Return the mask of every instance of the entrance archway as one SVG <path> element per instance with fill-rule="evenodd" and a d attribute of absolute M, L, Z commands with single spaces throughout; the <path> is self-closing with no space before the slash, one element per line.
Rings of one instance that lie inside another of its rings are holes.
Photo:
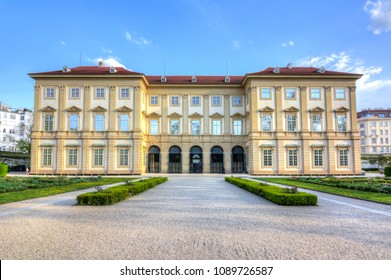
<path fill-rule="evenodd" d="M 148 172 L 151 173 L 160 173 L 160 148 L 156 146 L 151 146 L 148 150 Z"/>
<path fill-rule="evenodd" d="M 211 167 L 210 169 L 211 173 L 225 173 L 224 166 L 224 153 L 222 147 L 218 146 L 213 146 L 211 149 L 210 161 Z"/>
<path fill-rule="evenodd" d="M 202 163 L 202 148 L 198 146 L 192 146 L 190 150 L 190 173 L 202 173 L 203 166 Z"/>
<path fill-rule="evenodd" d="M 181 173 L 182 171 L 181 152 L 181 148 L 177 146 L 171 146 L 169 150 L 169 167 L 168 172 L 171 173 Z"/>
<path fill-rule="evenodd" d="M 231 153 L 232 162 L 231 167 L 232 165 L 232 173 L 244 173 L 245 171 L 245 156 L 244 149 L 240 146 L 236 146 L 232 148 L 232 155 Z"/>

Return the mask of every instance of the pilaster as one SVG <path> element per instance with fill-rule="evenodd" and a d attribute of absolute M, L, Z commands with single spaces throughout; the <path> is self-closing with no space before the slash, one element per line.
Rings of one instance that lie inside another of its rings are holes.
<path fill-rule="evenodd" d="M 82 144 L 82 172 L 83 174 L 87 174 L 90 173 L 91 152 L 90 145 L 90 139 L 88 138 L 84 138 Z"/>
<path fill-rule="evenodd" d="M 109 115 L 108 113 L 109 121 L 109 128 L 108 130 L 112 132 L 117 130 L 116 125 L 116 95 L 116 86 L 112 85 L 110 86 L 109 97 Z"/>
<path fill-rule="evenodd" d="M 55 152 L 56 154 L 56 168 L 54 173 L 57 174 L 62 174 L 64 171 L 64 166 L 65 154 L 64 139 L 62 138 L 58 139 L 57 138 L 57 143 Z"/>
<path fill-rule="evenodd" d="M 275 96 L 276 108 L 275 112 L 276 124 L 276 131 L 279 132 L 283 132 L 283 123 L 284 119 L 283 108 L 283 98 L 282 93 L 281 86 L 276 86 L 275 89 Z"/>
<path fill-rule="evenodd" d="M 169 121 L 167 117 L 168 113 L 168 101 L 167 94 L 163 94 L 161 97 L 161 108 L 162 112 L 160 120 L 161 120 L 161 134 L 163 135 L 167 135 L 168 133 L 168 123 Z"/>
<path fill-rule="evenodd" d="M 308 104 L 307 87 L 305 86 L 300 86 L 300 100 L 301 106 L 300 104 L 301 123 L 301 130 L 304 134 L 305 133 L 309 131 L 308 122 Z"/>
<path fill-rule="evenodd" d="M 182 95 L 182 109 L 183 107 L 182 118 L 183 123 L 182 126 L 183 127 L 182 134 L 184 135 L 188 135 L 189 133 L 189 118 L 188 120 L 189 110 L 188 95 L 186 94 L 184 95 Z"/>
<path fill-rule="evenodd" d="M 258 121 L 258 99 L 257 88 L 256 86 L 252 86 L 247 90 L 250 90 L 250 112 L 249 116 L 250 120 L 250 133 L 254 132 L 258 132 L 258 126 L 259 128 Z"/>
<path fill-rule="evenodd" d="M 203 135 L 210 135 L 210 126 L 209 109 L 209 95 L 204 95 L 203 98 Z M 210 170 L 210 167 L 209 168 Z"/>
<path fill-rule="evenodd" d="M 326 109 L 325 111 L 326 115 L 326 129 L 327 133 L 329 133 L 334 132 L 333 121 L 333 117 L 332 100 L 333 100 L 332 96 L 331 87 L 326 85 L 325 90 Z"/>
<path fill-rule="evenodd" d="M 38 161 L 39 147 L 38 145 L 39 141 L 38 139 L 32 138 L 31 141 L 31 145 L 30 164 L 30 172 L 31 174 L 35 174 L 39 173 L 39 165 Z"/>
<path fill-rule="evenodd" d="M 35 85 L 34 88 L 35 89 L 34 96 L 34 118 L 32 131 L 35 131 L 33 132 L 44 130 L 42 129 L 41 128 L 41 121 L 42 117 L 40 113 L 41 107 L 41 98 L 42 100 L 41 93 L 41 85 Z"/>
<path fill-rule="evenodd" d="M 230 112 L 230 96 L 228 95 L 224 95 L 224 134 L 226 135 L 230 135 L 230 125 L 231 121 Z M 228 170 L 226 167 L 226 171 Z"/>
<path fill-rule="evenodd" d="M 339 160 L 338 158 L 337 151 L 336 153 L 335 141 L 329 139 L 327 143 L 328 143 L 327 149 L 328 159 L 328 164 L 329 168 L 328 173 L 330 174 L 334 174 L 336 173 L 337 161 Z"/>
<path fill-rule="evenodd" d="M 66 129 L 65 123 L 66 119 L 66 116 L 67 112 L 65 111 L 66 107 L 66 86 L 64 85 L 60 85 L 59 88 L 59 92 L 58 103 L 59 101 L 58 108 L 59 108 L 58 113 L 58 131 L 61 132 L 65 131 Z"/>
<path fill-rule="evenodd" d="M 84 111 L 83 109 L 84 116 L 83 121 L 84 119 L 83 127 L 83 131 L 90 131 L 91 115 L 90 110 L 91 112 L 91 86 L 89 85 L 85 85 L 84 88 Z"/>

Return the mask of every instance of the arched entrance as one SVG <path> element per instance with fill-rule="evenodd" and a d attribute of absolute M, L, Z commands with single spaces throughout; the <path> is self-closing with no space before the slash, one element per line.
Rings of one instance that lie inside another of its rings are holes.
<path fill-rule="evenodd" d="M 190 150 L 190 173 L 202 173 L 202 148 L 198 146 L 192 146 Z"/>
<path fill-rule="evenodd" d="M 171 173 L 181 173 L 182 171 L 181 152 L 181 148 L 177 146 L 171 146 L 169 150 L 169 167 L 168 172 Z"/>
<path fill-rule="evenodd" d="M 148 172 L 151 173 L 160 173 L 160 148 L 156 146 L 151 146 L 148 150 Z"/>
<path fill-rule="evenodd" d="M 232 173 L 241 173 L 245 172 L 245 156 L 244 149 L 240 146 L 236 146 L 232 148 L 232 155 L 231 153 L 232 162 L 231 167 L 232 165 Z"/>
<path fill-rule="evenodd" d="M 210 160 L 211 168 L 210 167 L 211 173 L 225 173 L 224 166 L 224 154 L 223 149 L 219 146 L 215 146 L 211 148 L 211 156 Z"/>

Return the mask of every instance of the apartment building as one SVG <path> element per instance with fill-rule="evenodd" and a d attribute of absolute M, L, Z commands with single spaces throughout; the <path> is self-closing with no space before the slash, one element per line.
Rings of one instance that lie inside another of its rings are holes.
<path fill-rule="evenodd" d="M 323 68 L 305 67 L 274 67 L 241 76 L 151 76 L 118 67 L 106 67 L 101 63 L 97 66 L 64 67 L 60 70 L 29 74 L 35 81 L 35 114 L 32 143 L 31 171 L 35 174 L 125 174 L 158 173 L 247 173 L 256 175 L 345 174 L 361 174 L 360 143 L 357 125 L 355 81 L 362 75 L 330 71 Z"/>

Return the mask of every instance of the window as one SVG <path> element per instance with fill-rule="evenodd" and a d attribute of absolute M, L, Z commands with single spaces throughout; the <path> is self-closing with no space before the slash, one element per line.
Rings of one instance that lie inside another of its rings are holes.
<path fill-rule="evenodd" d="M 150 135 L 158 135 L 159 131 L 159 124 L 158 120 L 150 120 Z"/>
<path fill-rule="evenodd" d="M 286 99 L 295 99 L 295 89 L 293 88 L 287 88 L 286 91 Z"/>
<path fill-rule="evenodd" d="M 171 120 L 171 134 L 174 135 L 179 135 L 179 120 Z"/>
<path fill-rule="evenodd" d="M 318 88 L 312 88 L 311 91 L 311 99 L 320 99 L 320 89 Z"/>
<path fill-rule="evenodd" d="M 365 136 L 365 131 L 360 131 L 360 136 Z"/>
<path fill-rule="evenodd" d="M 383 126 L 383 122 L 379 122 L 379 126 L 382 127 Z"/>
<path fill-rule="evenodd" d="M 179 97 L 177 96 L 172 96 L 171 99 L 171 105 L 174 106 L 179 106 Z"/>
<path fill-rule="evenodd" d="M 120 117 L 120 131 L 128 131 L 129 129 L 129 115 L 125 114 L 121 114 Z"/>
<path fill-rule="evenodd" d="M 96 114 L 95 117 L 95 131 L 104 131 L 104 115 L 102 114 Z"/>
<path fill-rule="evenodd" d="M 340 166 L 348 166 L 348 150 L 346 149 L 341 149 L 340 151 L 339 149 L 339 154 Z"/>
<path fill-rule="evenodd" d="M 338 99 L 345 99 L 345 92 L 344 88 L 336 88 L 335 93 L 335 98 Z"/>
<path fill-rule="evenodd" d="M 269 114 L 265 115 L 263 115 L 262 118 L 262 126 L 263 124 L 262 130 L 265 132 L 270 132 L 272 129 L 272 122 L 271 124 L 272 116 Z"/>
<path fill-rule="evenodd" d="M 97 166 L 102 166 L 103 164 L 103 148 L 97 148 L 95 149 L 94 150 L 94 165 Z"/>
<path fill-rule="evenodd" d="M 380 130 L 380 135 L 383 135 L 383 130 Z"/>
<path fill-rule="evenodd" d="M 337 130 L 339 132 L 346 132 L 346 122 L 347 124 L 346 115 L 344 114 L 342 115 L 337 115 L 337 127 L 338 125 Z"/>
<path fill-rule="evenodd" d="M 221 104 L 221 97 L 219 96 L 212 96 L 212 106 L 220 106 Z"/>
<path fill-rule="evenodd" d="M 264 99 L 271 99 L 271 89 L 269 88 L 262 88 L 261 91 L 261 98 Z"/>
<path fill-rule="evenodd" d="M 44 121 L 45 121 L 44 126 L 44 130 L 47 131 L 53 131 L 53 126 L 54 118 L 53 114 L 45 114 Z"/>
<path fill-rule="evenodd" d="M 361 153 L 366 153 L 366 148 L 364 147 L 361 148 Z"/>
<path fill-rule="evenodd" d="M 267 149 L 263 150 L 263 165 L 266 166 L 270 166 L 268 167 L 272 166 L 272 149 Z"/>
<path fill-rule="evenodd" d="M 376 130 L 371 130 L 371 135 L 376 135 Z"/>
<path fill-rule="evenodd" d="M 25 120 L 25 116 L 23 115 L 21 115 L 20 118 L 21 121 Z"/>
<path fill-rule="evenodd" d="M 376 122 L 371 122 L 371 126 L 376 127 Z"/>
<path fill-rule="evenodd" d="M 385 144 L 383 142 L 383 138 L 380 139 L 380 144 Z"/>
<path fill-rule="evenodd" d="M 240 106 L 242 105 L 242 101 L 241 96 L 233 96 L 233 106 Z"/>
<path fill-rule="evenodd" d="M 71 91 L 71 98 L 79 98 L 80 96 L 80 89 L 78 88 L 72 88 Z"/>
<path fill-rule="evenodd" d="M 199 106 L 200 104 L 200 97 L 198 96 L 193 96 L 192 99 L 192 105 L 195 106 Z"/>
<path fill-rule="evenodd" d="M 314 166 L 323 166 L 323 149 L 314 149 Z"/>
<path fill-rule="evenodd" d="M 288 165 L 291 167 L 297 166 L 298 164 L 298 150 L 296 149 L 292 149 L 288 150 Z"/>
<path fill-rule="evenodd" d="M 14 114 L 10 114 L 10 119 L 12 120 L 16 120 L 16 115 Z"/>
<path fill-rule="evenodd" d="M 77 166 L 78 156 L 78 150 L 77 148 L 73 148 L 68 150 L 68 165 L 71 166 Z"/>
<path fill-rule="evenodd" d="M 69 120 L 70 119 L 69 129 L 72 131 L 78 131 L 79 129 L 79 115 L 77 114 L 70 114 Z"/>
<path fill-rule="evenodd" d="M 120 149 L 119 152 L 119 165 L 122 166 L 128 166 L 129 164 L 129 149 Z"/>
<path fill-rule="evenodd" d="M 104 98 L 104 88 L 96 88 L 96 98 Z"/>
<path fill-rule="evenodd" d="M 192 129 L 192 135 L 200 135 L 200 120 L 193 120 L 191 121 Z"/>
<path fill-rule="evenodd" d="M 365 145 L 365 139 L 361 139 L 361 145 Z"/>
<path fill-rule="evenodd" d="M 129 98 L 130 94 L 129 96 L 129 88 L 121 88 L 121 98 Z"/>
<path fill-rule="evenodd" d="M 234 120 L 234 135 L 241 135 L 242 133 L 242 121 L 240 120 Z"/>
<path fill-rule="evenodd" d="M 385 114 L 383 113 L 381 113 L 377 115 L 379 116 L 377 117 L 381 118 L 385 118 Z"/>
<path fill-rule="evenodd" d="M 372 152 L 375 153 L 377 152 L 377 148 L 376 147 L 372 147 Z"/>
<path fill-rule="evenodd" d="M 54 88 L 46 88 L 46 93 L 45 97 L 48 98 L 54 98 Z"/>
<path fill-rule="evenodd" d="M 212 134 L 215 135 L 221 135 L 221 121 L 219 120 L 213 120 L 212 123 Z"/>
<path fill-rule="evenodd" d="M 365 128 L 364 123 L 360 123 L 360 128 L 364 128 L 364 126 Z"/>
<path fill-rule="evenodd" d="M 158 96 L 150 96 L 150 105 L 158 105 Z"/>
<path fill-rule="evenodd" d="M 385 130 L 385 135 L 388 135 L 388 130 Z"/>
<path fill-rule="evenodd" d="M 371 141 L 372 144 L 377 144 L 377 139 L 376 138 L 372 138 Z"/>
<path fill-rule="evenodd" d="M 51 166 L 52 164 L 52 148 L 44 148 L 43 151 L 43 166 Z"/>
<path fill-rule="evenodd" d="M 291 132 L 296 132 L 296 115 L 288 115 L 288 131 Z"/>
<path fill-rule="evenodd" d="M 385 138 L 385 144 L 389 144 L 389 142 L 388 138 Z"/>
<path fill-rule="evenodd" d="M 313 115 L 312 116 L 312 130 L 315 132 L 321 132 L 322 128 L 321 121 L 321 115 L 317 114 Z"/>

